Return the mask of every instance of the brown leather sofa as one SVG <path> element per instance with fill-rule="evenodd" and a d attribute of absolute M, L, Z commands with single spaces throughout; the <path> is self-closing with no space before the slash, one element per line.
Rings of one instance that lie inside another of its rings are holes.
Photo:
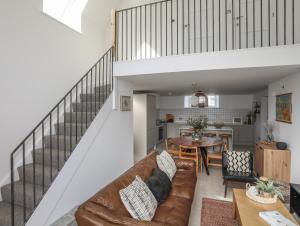
<path fill-rule="evenodd" d="M 183 226 L 188 225 L 190 212 L 193 199 L 196 182 L 195 163 L 189 160 L 183 160 L 179 159 L 175 160 L 178 169 L 172 181 L 172 187 L 168 199 L 160 205 L 158 207 L 152 221 L 150 222 L 136 220 L 131 217 L 125 208 L 119 196 L 119 190 L 131 184 L 137 174 L 145 181 L 151 176 L 153 169 L 157 167 L 156 160 L 156 155 L 159 154 L 155 151 L 152 152 L 145 158 L 136 164 L 113 182 L 102 189 L 91 198 L 79 207 L 76 213 L 76 219 L 79 226 L 118 226 L 122 225 L 131 226 Z"/>

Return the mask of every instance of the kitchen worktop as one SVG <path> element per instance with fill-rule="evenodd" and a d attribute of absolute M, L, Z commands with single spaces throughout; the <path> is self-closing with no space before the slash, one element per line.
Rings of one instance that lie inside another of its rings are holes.
<path fill-rule="evenodd" d="M 239 126 L 246 125 L 248 124 L 244 124 L 229 122 L 224 122 L 224 126 Z M 183 125 L 187 125 L 187 122 L 185 121 L 176 121 L 173 123 L 167 123 L 170 124 L 174 124 Z M 209 127 L 210 126 L 213 126 L 214 124 L 214 122 L 208 122 Z"/>

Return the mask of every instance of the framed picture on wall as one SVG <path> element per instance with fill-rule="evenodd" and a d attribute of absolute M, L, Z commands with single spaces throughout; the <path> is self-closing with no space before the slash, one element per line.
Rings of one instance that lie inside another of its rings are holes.
<path fill-rule="evenodd" d="M 120 110 L 123 111 L 131 111 L 132 107 L 132 105 L 131 96 L 120 96 Z"/>
<path fill-rule="evenodd" d="M 285 94 L 277 95 L 276 98 L 276 121 L 288 123 L 292 123 L 292 93 L 287 93 Z"/>

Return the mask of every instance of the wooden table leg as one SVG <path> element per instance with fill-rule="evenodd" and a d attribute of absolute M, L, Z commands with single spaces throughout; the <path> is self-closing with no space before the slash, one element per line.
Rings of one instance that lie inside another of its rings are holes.
<path fill-rule="evenodd" d="M 237 219 L 237 211 L 236 202 L 234 194 L 233 195 L 233 219 Z"/>
<path fill-rule="evenodd" d="M 210 174 L 207 163 L 207 152 L 206 148 L 202 147 L 201 149 L 200 147 L 201 154 L 203 161 L 206 171 L 207 175 L 211 175 Z"/>

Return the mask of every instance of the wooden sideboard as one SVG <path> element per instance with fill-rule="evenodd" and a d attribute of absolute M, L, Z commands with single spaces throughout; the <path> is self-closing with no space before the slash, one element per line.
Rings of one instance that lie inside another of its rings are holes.
<path fill-rule="evenodd" d="M 290 183 L 291 159 L 291 152 L 288 150 L 278 150 L 275 144 L 268 145 L 261 142 L 257 142 L 256 145 L 254 155 L 254 173 L 258 176 L 264 176 L 270 178 L 274 180 L 279 181 Z"/>

